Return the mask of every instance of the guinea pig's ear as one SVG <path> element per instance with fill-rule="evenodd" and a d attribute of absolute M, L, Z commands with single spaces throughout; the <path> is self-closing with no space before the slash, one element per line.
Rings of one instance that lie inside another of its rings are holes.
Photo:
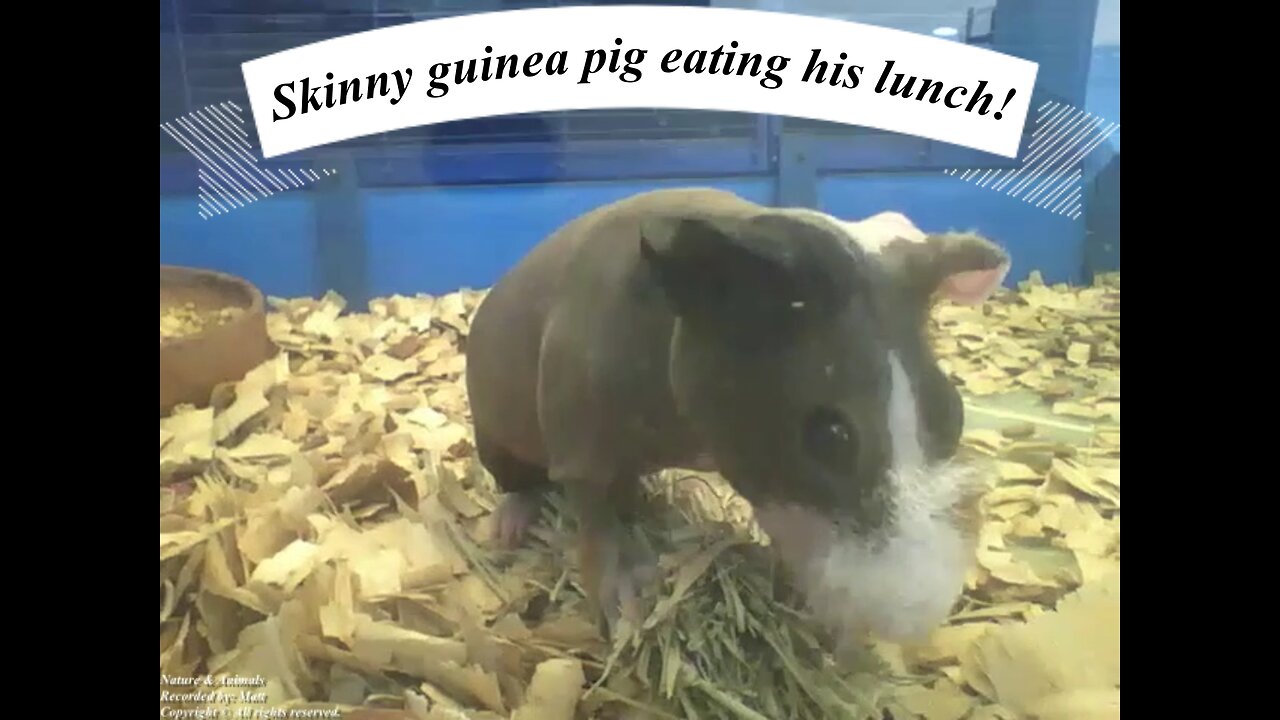
<path fill-rule="evenodd" d="M 649 217 L 640 224 L 640 253 L 677 314 L 715 332 L 764 334 L 785 325 L 796 304 L 804 300 L 802 248 L 784 233 L 779 233 L 767 216 L 747 217 Z"/>
<path fill-rule="evenodd" d="M 924 242 L 911 248 L 904 260 L 904 271 L 910 283 L 931 297 L 943 297 L 959 304 L 976 305 L 986 301 L 998 290 L 1010 270 L 1011 262 L 1007 253 L 993 242 L 975 233 L 941 233 L 927 236 Z"/>

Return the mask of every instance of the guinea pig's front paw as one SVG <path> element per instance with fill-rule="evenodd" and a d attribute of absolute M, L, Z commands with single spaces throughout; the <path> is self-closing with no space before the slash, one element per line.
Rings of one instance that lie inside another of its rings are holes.
<path fill-rule="evenodd" d="M 594 556 L 597 571 L 584 564 L 584 579 L 592 604 L 596 609 L 600 632 L 605 639 L 611 642 L 625 634 L 625 628 L 639 628 L 650 610 L 647 590 L 655 584 L 659 575 L 657 562 L 636 543 L 613 539 L 597 544 L 588 557 Z"/>
<path fill-rule="evenodd" d="M 495 530 L 497 543 L 502 550 L 514 550 L 522 545 L 529 527 L 536 521 L 541 505 L 541 498 L 531 493 L 509 493 L 501 501 L 495 515 Z"/>

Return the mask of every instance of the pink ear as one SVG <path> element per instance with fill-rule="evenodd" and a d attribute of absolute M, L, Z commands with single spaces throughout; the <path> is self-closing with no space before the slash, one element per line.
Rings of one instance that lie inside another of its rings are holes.
<path fill-rule="evenodd" d="M 961 272 L 950 275 L 941 284 L 940 291 L 943 296 L 956 303 L 967 305 L 976 305 L 986 301 L 999 287 L 1010 269 L 1010 263 L 1006 262 L 993 269 Z"/>

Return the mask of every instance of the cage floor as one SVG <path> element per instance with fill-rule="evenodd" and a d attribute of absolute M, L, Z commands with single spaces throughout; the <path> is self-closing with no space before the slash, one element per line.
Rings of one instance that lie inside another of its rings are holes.
<path fill-rule="evenodd" d="M 268 684 L 234 707 L 245 712 L 283 707 L 334 712 L 350 708 L 349 720 L 402 720 L 447 714 L 481 719 L 598 717 L 651 707 L 650 717 L 704 717 L 880 718 L 1119 717 L 1119 278 L 1113 288 L 1049 288 L 1035 283 L 993 301 L 991 312 L 940 312 L 939 329 L 967 341 L 941 346 L 959 385 L 1002 394 L 965 396 L 971 447 L 1000 461 L 984 514 L 970 589 L 926 644 L 877 643 L 864 662 L 836 663 L 815 644 L 813 623 L 776 592 L 774 563 L 724 532 L 726 522 L 744 530 L 750 511 L 722 482 L 684 482 L 685 472 L 669 473 L 644 538 L 670 574 L 647 595 L 663 612 L 650 615 L 632 650 L 616 657 L 601 636 L 573 568 L 571 522 L 554 502 L 519 549 L 492 549 L 497 491 L 473 453 L 462 344 L 481 292 L 374 300 L 368 313 L 345 313 L 341 297 L 287 301 L 268 316 L 272 338 L 288 351 L 250 373 L 210 409 L 184 409 L 161 419 L 161 672 L 182 679 L 206 672 L 261 678 Z M 586 693 L 608 667 L 609 685 Z M 288 659 L 270 649 L 284 646 L 300 650 Z"/>

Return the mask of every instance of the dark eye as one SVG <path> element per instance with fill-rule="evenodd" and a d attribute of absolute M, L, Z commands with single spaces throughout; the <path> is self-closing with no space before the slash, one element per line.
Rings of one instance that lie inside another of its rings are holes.
<path fill-rule="evenodd" d="M 858 443 L 855 431 L 842 414 L 830 408 L 819 408 L 811 413 L 806 419 L 802 430 L 804 447 L 808 454 L 834 472 L 851 473 L 854 469 L 857 457 Z"/>

